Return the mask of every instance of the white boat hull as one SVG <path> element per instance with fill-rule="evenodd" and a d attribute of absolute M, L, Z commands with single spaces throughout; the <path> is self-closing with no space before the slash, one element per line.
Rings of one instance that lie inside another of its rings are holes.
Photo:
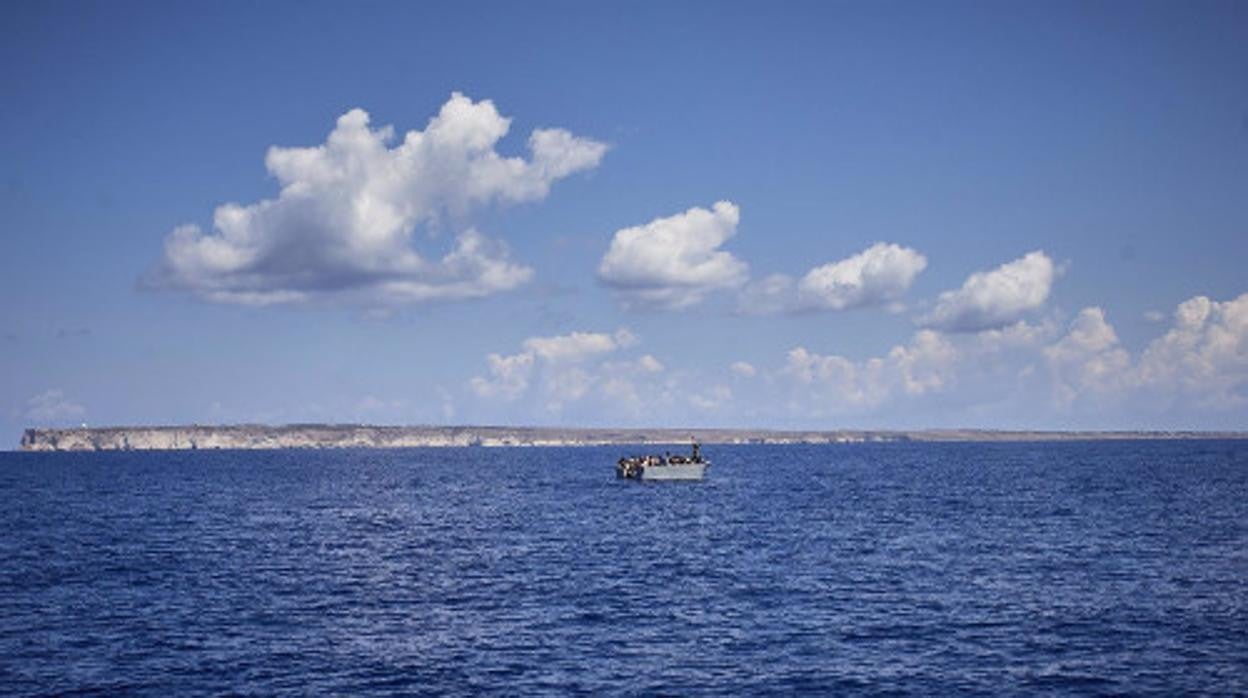
<path fill-rule="evenodd" d="M 641 470 L 641 475 L 640 479 L 645 480 L 663 481 L 672 480 L 702 480 L 708 463 L 707 462 L 693 463 L 644 466 Z"/>

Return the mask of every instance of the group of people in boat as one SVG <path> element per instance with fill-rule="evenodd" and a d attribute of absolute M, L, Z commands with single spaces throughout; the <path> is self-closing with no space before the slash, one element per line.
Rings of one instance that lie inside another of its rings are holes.
<path fill-rule="evenodd" d="M 676 465 L 702 463 L 703 459 L 700 453 L 700 445 L 694 440 L 691 454 L 687 456 L 681 455 L 672 455 L 669 450 L 663 456 L 653 455 L 622 457 L 617 464 L 617 473 L 620 477 L 629 478 L 634 478 L 639 476 L 644 467 L 660 467 L 670 465 Z"/>

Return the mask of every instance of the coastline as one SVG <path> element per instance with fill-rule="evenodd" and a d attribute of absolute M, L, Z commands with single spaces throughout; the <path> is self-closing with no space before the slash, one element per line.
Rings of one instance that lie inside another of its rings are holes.
<path fill-rule="evenodd" d="M 155 426 L 53 428 L 26 428 L 19 443 L 21 451 L 100 451 L 233 449 L 241 450 L 446 447 L 535 447 L 623 445 L 687 445 L 694 436 L 703 444 L 821 444 L 883 442 L 996 442 L 1199 439 L 1248 439 L 1248 432 L 1175 430 L 1169 431 L 1069 431 L 957 429 L 909 430 L 787 430 L 708 428 L 595 428 L 466 426 L 393 426 L 298 424 L 293 425 Z"/>

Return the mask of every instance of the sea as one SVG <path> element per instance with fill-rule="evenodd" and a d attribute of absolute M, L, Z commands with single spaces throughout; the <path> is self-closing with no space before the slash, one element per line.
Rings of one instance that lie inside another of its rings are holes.
<path fill-rule="evenodd" d="M 616 447 L 54 453 L 0 453 L 0 695 L 915 695 L 1243 695 L 1248 693 L 1248 440 L 705 446 L 713 465 L 702 483 L 617 481 L 613 463 L 638 448 Z"/>

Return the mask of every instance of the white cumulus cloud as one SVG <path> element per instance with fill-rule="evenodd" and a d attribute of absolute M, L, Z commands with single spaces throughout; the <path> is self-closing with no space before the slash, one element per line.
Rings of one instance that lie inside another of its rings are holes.
<path fill-rule="evenodd" d="M 1178 305 L 1169 331 L 1152 341 L 1135 357 L 1121 346 L 1115 331 L 1100 308 L 1086 308 L 1079 313 L 1064 336 L 1043 350 L 1053 379 L 1054 394 L 1059 408 L 1086 402 L 1094 407 L 1111 404 L 1128 407 L 1137 414 L 1208 414 L 1237 410 L 1248 406 L 1248 293 L 1222 303 L 1199 295 Z"/>
<path fill-rule="evenodd" d="M 929 330 L 922 330 L 916 333 L 909 345 L 900 345 L 893 348 L 888 354 L 888 364 L 895 368 L 896 376 L 901 389 L 908 395 L 920 395 L 944 389 L 951 378 L 953 368 L 960 357 L 960 353 L 947 338 L 937 332 Z"/>
<path fill-rule="evenodd" d="M 1241 408 L 1248 403 L 1248 292 L 1230 301 L 1218 302 L 1203 296 L 1195 297 L 1179 305 L 1175 312 L 1173 326 L 1166 334 L 1150 343 L 1139 360 L 1138 382 L 1157 393 L 1177 397 L 1207 408 Z"/>
<path fill-rule="evenodd" d="M 962 356 L 956 347 L 942 334 L 931 330 L 919 330 L 908 345 L 896 345 L 885 356 L 856 361 L 837 355 L 821 355 L 800 346 L 788 351 L 786 363 L 779 373 L 801 388 L 800 400 L 811 413 L 840 413 L 873 409 L 900 396 L 917 396 L 944 391 L 954 382 L 957 365 Z"/>
<path fill-rule="evenodd" d="M 739 219 L 739 208 L 731 202 L 719 201 L 710 210 L 695 207 L 674 216 L 656 219 L 644 225 L 622 229 L 616 232 L 598 270 L 599 278 L 628 304 L 669 309 L 683 309 L 700 303 L 712 291 L 740 287 L 748 278 L 748 266 L 729 252 L 718 248 L 735 234 Z"/>
<path fill-rule="evenodd" d="M 524 341 L 523 346 L 526 351 L 548 362 L 573 361 L 581 360 L 597 354 L 609 353 L 632 342 L 632 334 L 625 329 L 621 329 L 614 335 L 602 333 L 573 332 L 566 335 L 550 337 L 533 337 Z"/>
<path fill-rule="evenodd" d="M 1015 426 L 1022 428 L 1241 428 L 1248 403 L 1248 293 L 1224 302 L 1198 296 L 1179 304 L 1171 326 L 1141 349 L 1125 347 L 1101 307 L 1085 307 L 1063 326 L 1049 316 L 1037 325 L 1021 320 L 1000 328 L 970 333 L 917 329 L 908 340 L 865 356 L 844 355 L 809 345 L 795 347 L 766 366 L 731 360 L 708 372 L 706 367 L 671 365 L 632 347 L 640 343 L 630 332 L 578 332 L 524 340 L 511 355 L 491 354 L 485 359 L 488 369 L 469 384 L 482 406 L 520 421 L 567 418 L 572 423 L 651 424 L 656 418 L 711 423 L 786 423 L 803 427 L 894 424 L 920 427 Z"/>
<path fill-rule="evenodd" d="M 640 419 L 653 414 L 656 407 L 673 405 L 681 391 L 675 387 L 681 378 L 670 376 L 664 363 L 651 354 L 627 354 L 640 340 L 627 329 L 622 328 L 613 333 L 579 331 L 551 337 L 534 337 L 524 340 L 518 353 L 509 355 L 491 354 L 487 357 L 488 374 L 474 377 L 469 381 L 468 388 L 494 410 L 508 406 L 529 423 L 538 415 L 560 416 L 575 406 L 577 418 L 592 419 L 587 415 L 607 416 L 611 418 Z"/>
<path fill-rule="evenodd" d="M 369 114 L 357 108 L 341 116 L 324 144 L 310 147 L 270 147 L 265 166 L 282 187 L 279 196 L 247 205 L 230 203 L 217 207 L 210 232 L 192 224 L 178 227 L 166 238 L 163 259 L 146 281 L 158 287 L 187 290 L 209 301 L 254 304 L 292 302 L 325 297 L 392 303 L 474 298 L 512 289 L 531 278 L 532 270 L 511 260 L 506 246 L 470 229 L 458 233 L 450 251 L 439 259 L 428 259 L 415 248 L 414 232 L 422 226 L 437 226 L 462 217 L 477 207 L 493 203 L 534 201 L 544 198 L 555 180 L 598 166 L 607 146 L 560 129 L 537 129 L 528 138 L 529 157 L 505 157 L 494 150 L 511 126 L 489 100 L 476 102 L 455 92 L 423 131 L 410 130 L 396 143 L 392 127 L 371 128 Z"/>
<path fill-rule="evenodd" d="M 1066 335 L 1043 349 L 1053 380 L 1052 386 L 1056 402 L 1061 406 L 1069 405 L 1082 396 L 1110 396 L 1130 384 L 1131 356 L 1120 345 L 1115 331 L 1105 318 L 1103 310 L 1098 307 L 1089 307 L 1082 310 L 1071 323 Z"/>
<path fill-rule="evenodd" d="M 857 360 L 833 354 L 821 354 L 800 346 L 790 351 L 777 375 L 787 390 L 787 409 L 806 418 L 830 415 L 863 415 L 888 411 L 926 410 L 927 419 L 950 420 L 959 426 L 979 420 L 1017 419 L 1021 425 L 1053 423 L 1098 428 L 1131 428 L 1145 425 L 1221 423 L 1248 408 L 1248 293 L 1222 303 L 1200 295 L 1178 305 L 1171 328 L 1135 354 L 1124 347 L 1101 307 L 1084 307 L 1063 331 L 1051 322 L 1033 326 L 1021 320 L 1003 328 L 972 333 L 947 333 L 929 329 L 918 330 L 909 343 L 894 347 L 883 355 Z"/>
<path fill-rule="evenodd" d="M 478 376 L 471 378 L 470 387 L 477 395 L 488 398 L 497 397 L 507 400 L 515 400 L 527 391 L 531 372 L 535 359 L 534 353 L 523 352 L 515 355 L 501 355 L 493 352 L 486 357 L 490 378 Z"/>
<path fill-rule="evenodd" d="M 876 306 L 896 307 L 915 279 L 928 266 L 926 257 L 914 249 L 895 244 L 881 242 L 847 258 L 812 268 L 799 280 L 785 274 L 773 274 L 751 282 L 742 289 L 738 299 L 738 312 L 749 315 L 757 315 L 804 311 L 837 311 Z"/>
<path fill-rule="evenodd" d="M 1018 321 L 1026 314 L 1041 307 L 1048 298 L 1057 271 L 1052 260 L 1043 251 L 1035 251 L 988 272 L 977 272 L 968 277 L 960 289 L 941 293 L 932 311 L 920 318 L 920 324 L 952 332 L 974 332 L 1005 327 Z"/>
<path fill-rule="evenodd" d="M 522 351 L 511 355 L 489 354 L 487 358 L 489 377 L 477 376 L 470 379 L 469 386 L 479 397 L 500 398 L 506 401 L 516 400 L 528 392 L 532 376 L 539 368 L 544 369 L 548 392 L 561 393 L 564 399 L 578 399 L 593 383 L 594 377 L 575 364 L 636 344 L 636 336 L 626 329 L 622 328 L 613 334 L 589 332 L 573 332 L 564 335 L 527 338 L 522 344 Z M 649 359 L 652 368 L 658 361 L 648 356 L 642 360 Z"/>
<path fill-rule="evenodd" d="M 804 308 L 839 310 L 890 303 L 899 300 L 927 264 L 926 258 L 916 250 L 891 243 L 877 243 L 861 252 L 842 260 L 813 268 L 798 283 L 799 304 Z"/>

